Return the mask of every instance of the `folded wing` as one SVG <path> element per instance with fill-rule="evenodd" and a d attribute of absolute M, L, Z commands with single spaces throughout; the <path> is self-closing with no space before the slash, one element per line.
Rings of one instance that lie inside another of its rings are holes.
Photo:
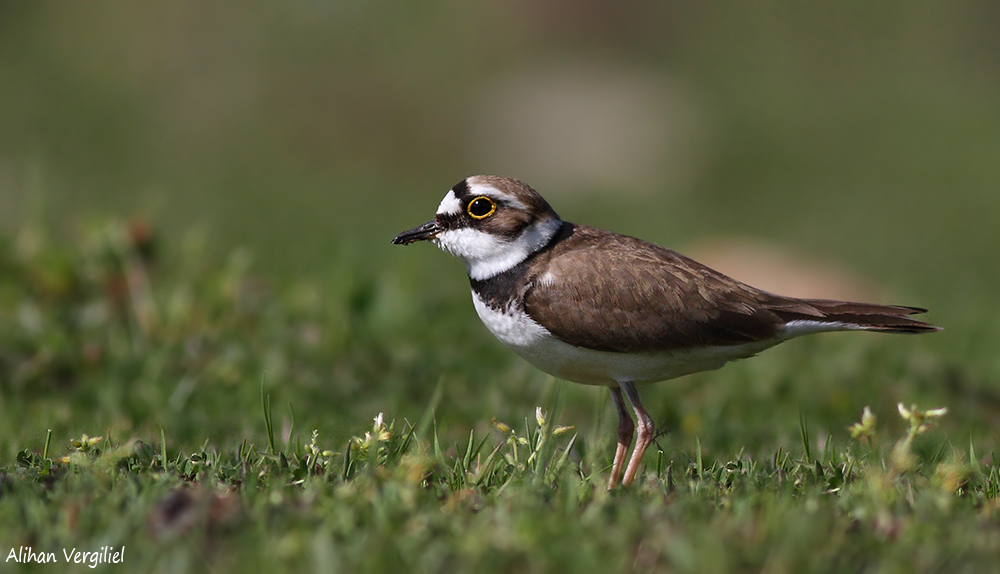
<path fill-rule="evenodd" d="M 525 295 L 525 310 L 559 339 L 567 343 L 596 350 L 620 352 L 660 352 L 708 346 L 724 346 L 788 338 L 813 332 L 839 330 L 869 330 L 906 333 L 924 332 L 938 329 L 906 316 L 924 311 L 918 308 L 783 297 L 755 289 L 663 247 L 624 235 L 609 235 L 585 226 L 575 226 L 572 233 L 541 256 L 547 258 Z M 600 328 L 594 329 L 594 321 L 600 321 Z"/>

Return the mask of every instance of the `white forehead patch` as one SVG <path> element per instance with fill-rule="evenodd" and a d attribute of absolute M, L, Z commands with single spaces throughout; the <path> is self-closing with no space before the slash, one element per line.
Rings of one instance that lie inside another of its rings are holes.
<path fill-rule="evenodd" d="M 436 213 L 441 215 L 448 214 L 457 214 L 461 212 L 461 204 L 453 192 L 450 189 L 439 205 Z"/>
<path fill-rule="evenodd" d="M 506 202 L 509 206 L 522 210 L 528 210 L 527 206 L 512 194 L 500 190 L 492 186 L 478 183 L 471 183 L 469 187 L 469 192 L 470 196 L 474 197 L 482 195 Z"/>

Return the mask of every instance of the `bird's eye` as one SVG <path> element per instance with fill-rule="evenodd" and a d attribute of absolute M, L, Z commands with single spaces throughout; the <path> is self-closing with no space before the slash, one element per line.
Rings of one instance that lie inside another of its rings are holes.
<path fill-rule="evenodd" d="M 467 211 L 470 216 L 476 219 L 483 219 L 491 215 L 496 211 L 497 205 L 493 200 L 485 196 L 481 196 L 476 198 L 468 204 Z"/>

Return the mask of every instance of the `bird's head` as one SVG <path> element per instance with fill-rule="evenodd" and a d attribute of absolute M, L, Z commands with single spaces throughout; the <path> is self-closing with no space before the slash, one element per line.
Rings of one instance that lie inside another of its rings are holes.
<path fill-rule="evenodd" d="M 458 257 L 465 263 L 469 276 L 476 280 L 482 280 L 506 271 L 549 243 L 562 225 L 561 219 L 543 198 L 529 186 L 515 179 L 481 175 L 466 178 L 450 189 L 441 202 L 433 219 L 422 225 L 397 235 L 391 242 L 404 245 L 428 239 L 440 248 Z"/>

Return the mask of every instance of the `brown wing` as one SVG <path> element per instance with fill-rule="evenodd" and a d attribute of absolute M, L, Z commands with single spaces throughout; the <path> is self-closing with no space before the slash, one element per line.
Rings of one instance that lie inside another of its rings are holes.
<path fill-rule="evenodd" d="M 668 249 L 635 238 L 575 225 L 571 235 L 538 256 L 547 258 L 534 266 L 535 277 L 525 299 L 525 311 L 561 341 L 595 350 L 625 352 L 661 351 L 694 347 L 731 345 L 775 338 L 783 321 L 762 304 L 770 295 L 743 284 Z"/>

